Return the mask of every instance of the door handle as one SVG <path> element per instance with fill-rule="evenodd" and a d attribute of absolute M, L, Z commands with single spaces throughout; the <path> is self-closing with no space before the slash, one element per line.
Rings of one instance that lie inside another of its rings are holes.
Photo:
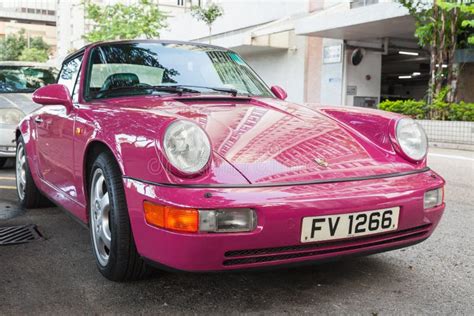
<path fill-rule="evenodd" d="M 43 119 L 40 117 L 35 117 L 35 119 L 34 119 L 37 124 L 39 124 L 43 123 Z"/>

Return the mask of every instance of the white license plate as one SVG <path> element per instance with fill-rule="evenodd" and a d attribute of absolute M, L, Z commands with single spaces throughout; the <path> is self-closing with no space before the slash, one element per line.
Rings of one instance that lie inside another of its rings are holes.
<path fill-rule="evenodd" d="M 399 213 L 400 209 L 399 207 L 390 208 L 377 210 L 327 216 L 307 217 L 303 218 L 301 238 L 302 243 L 310 242 L 331 240 L 348 238 L 396 230 L 398 226 Z"/>

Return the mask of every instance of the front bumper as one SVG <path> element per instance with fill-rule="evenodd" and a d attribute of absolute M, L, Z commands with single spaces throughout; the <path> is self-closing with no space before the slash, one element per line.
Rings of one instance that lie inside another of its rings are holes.
<path fill-rule="evenodd" d="M 325 261 L 344 256 L 374 253 L 407 246 L 422 241 L 430 236 L 438 223 L 444 210 L 444 205 L 428 210 L 423 210 L 423 198 L 424 192 L 444 185 L 444 180 L 431 171 L 418 174 L 389 178 L 349 182 L 281 187 L 251 188 L 181 188 L 160 186 L 124 178 L 125 189 L 133 233 L 138 252 L 145 258 L 160 265 L 176 269 L 190 271 L 213 271 L 254 268 L 319 261 Z M 256 210 L 258 218 L 257 228 L 251 233 L 200 233 L 194 234 L 173 232 L 151 226 L 145 222 L 142 203 L 146 200 L 159 204 L 203 209 L 226 208 L 252 208 Z M 367 236 L 320 243 L 312 243 L 304 244 L 300 243 L 302 219 L 308 216 L 330 215 L 387 208 L 400 206 L 398 231 Z"/>
<path fill-rule="evenodd" d="M 1 124 L 0 127 L 0 157 L 15 157 L 16 155 L 16 151 L 15 132 L 16 126 L 14 125 L 5 125 Z"/>

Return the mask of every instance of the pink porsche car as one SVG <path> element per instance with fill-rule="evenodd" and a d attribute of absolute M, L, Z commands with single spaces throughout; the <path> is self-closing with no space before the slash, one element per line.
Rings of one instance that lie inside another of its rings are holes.
<path fill-rule="evenodd" d="M 350 107 L 308 107 L 284 101 L 286 93 L 276 85 L 270 89 L 236 52 L 215 46 L 183 42 L 138 40 L 91 44 L 67 57 L 63 64 L 57 83 L 38 89 L 32 99 L 43 106 L 23 119 L 16 133 L 17 144 L 16 167 L 18 194 L 22 207 L 34 208 L 49 200 L 68 211 L 89 227 L 93 252 L 100 272 L 108 279 L 120 281 L 141 278 L 154 266 L 189 271 L 217 271 L 315 263 L 355 255 L 366 255 L 413 245 L 429 238 L 444 212 L 444 180 L 427 166 L 427 137 L 422 129 L 414 120 L 393 113 Z"/>

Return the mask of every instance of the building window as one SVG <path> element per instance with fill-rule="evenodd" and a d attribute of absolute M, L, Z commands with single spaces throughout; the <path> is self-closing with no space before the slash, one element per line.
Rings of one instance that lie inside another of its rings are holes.
<path fill-rule="evenodd" d="M 351 4 L 351 9 L 361 7 L 370 5 L 375 4 L 376 4 L 380 1 L 376 0 L 352 0 L 350 6 Z"/>

